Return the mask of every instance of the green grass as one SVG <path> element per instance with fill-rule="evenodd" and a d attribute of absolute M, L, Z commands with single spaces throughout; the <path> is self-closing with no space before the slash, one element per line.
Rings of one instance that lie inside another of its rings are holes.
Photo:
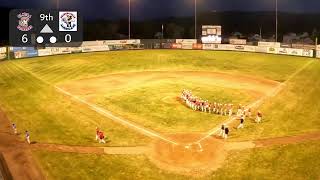
<path fill-rule="evenodd" d="M 119 115 L 144 126 L 158 131 L 167 133 L 180 132 L 205 132 L 215 127 L 228 119 L 228 117 L 224 116 L 194 111 L 188 107 L 179 99 L 182 89 L 186 88 L 192 90 L 194 94 L 210 101 L 211 102 L 242 104 L 248 104 L 253 101 L 253 98 L 243 91 L 215 86 L 214 83 L 207 82 L 203 82 L 200 77 L 195 83 L 186 78 L 182 81 L 177 79 L 167 79 L 157 80 L 132 87 L 124 88 L 120 91 L 110 91 L 101 97 L 97 104 Z"/>
<path fill-rule="evenodd" d="M 261 109 L 264 115 L 263 123 L 258 125 L 252 121 L 248 121 L 244 130 L 238 131 L 232 135 L 234 140 L 253 139 L 271 137 L 292 135 L 315 131 L 320 131 L 320 120 L 319 122 L 320 112 L 320 63 L 317 61 L 311 64 L 304 70 L 298 74 L 288 82 L 286 87 L 276 96 L 264 103 Z"/>
<path fill-rule="evenodd" d="M 168 50 L 146 50 L 142 51 L 129 51 L 109 52 L 93 53 L 65 55 L 28 59 L 16 61 L 20 65 L 36 74 L 47 81 L 54 83 L 63 82 L 74 79 L 78 79 L 116 72 L 140 71 L 151 70 L 190 70 L 213 71 L 220 71 L 238 74 L 244 74 L 257 76 L 279 81 L 284 81 L 297 69 L 307 62 L 308 58 L 304 58 L 288 56 L 279 56 L 275 55 L 237 52 L 205 51 L 198 51 L 186 50 L 182 51 Z"/>
<path fill-rule="evenodd" d="M 90 140 L 94 133 L 94 128 L 98 125 L 105 129 L 112 140 L 111 145 L 127 144 L 138 144 L 148 142 L 147 138 L 133 132 L 97 114 L 86 107 L 74 102 L 58 93 L 51 87 L 46 85 L 21 69 L 17 68 L 16 64 L 53 85 L 68 83 L 72 80 L 105 75 L 122 72 L 152 70 L 203 71 L 221 71 L 236 75 L 249 75 L 281 81 L 285 80 L 298 69 L 308 62 L 309 58 L 235 52 L 193 51 L 150 50 L 146 51 L 132 51 L 89 53 L 34 58 L 0 63 L 0 104 L 11 120 L 18 123 L 18 129 L 23 130 L 27 129 L 31 131 L 32 139 L 41 142 L 76 144 L 95 144 Z M 312 66 L 292 80 L 284 91 L 262 107 L 265 117 L 264 123 L 258 127 L 252 123 L 247 123 L 247 129 L 235 133 L 231 132 L 232 138 L 257 138 L 290 134 L 301 132 L 318 131 L 319 127 L 319 93 L 319 63 L 315 62 Z M 135 92 L 127 89 L 119 94 L 129 93 L 133 96 L 118 97 L 123 100 L 127 99 L 131 102 L 147 103 L 149 109 L 137 108 L 131 103 L 125 104 L 120 102 L 112 96 L 101 99 L 97 102 L 120 113 L 119 109 L 124 109 L 125 116 L 131 116 L 135 115 L 134 120 L 141 118 L 146 126 L 151 127 L 159 126 L 159 130 L 163 131 L 164 127 L 169 127 L 167 131 L 172 132 L 175 126 L 180 130 L 188 130 L 193 131 L 204 130 L 206 126 L 220 122 L 220 117 L 215 118 L 208 115 L 199 113 L 200 118 L 195 114 L 191 112 L 189 117 L 183 114 L 190 111 L 181 105 L 176 108 L 177 114 L 172 113 L 173 106 L 168 107 L 161 103 L 157 104 L 160 95 L 155 92 L 160 89 L 162 93 L 170 89 L 175 93 L 179 93 L 184 86 L 197 91 L 204 98 L 228 101 L 233 98 L 235 102 L 248 102 L 249 98 L 244 95 L 239 98 L 235 98 L 236 94 L 226 89 L 222 92 L 221 88 L 211 84 L 212 89 L 204 88 L 204 82 L 200 82 L 198 87 L 182 82 L 176 85 L 172 82 L 159 83 L 158 90 L 156 85 L 137 88 Z M 146 91 L 155 96 L 139 100 L 138 96 L 146 96 Z M 190 119 L 193 127 L 189 129 L 186 125 Z M 203 90 L 195 90 L 201 86 Z M 153 121 L 147 122 L 151 117 Z M 170 118 L 164 118 L 167 114 Z M 142 116 L 138 117 L 139 112 Z"/>
<path fill-rule="evenodd" d="M 280 146 L 269 148 L 247 150 L 236 152 L 231 152 L 227 158 L 223 167 L 212 173 L 200 179 L 286 179 L 305 180 L 303 179 L 318 180 L 320 177 L 320 142 L 315 142 L 305 143 L 296 145 Z M 157 168 L 143 155 L 85 155 L 66 153 L 57 153 L 38 151 L 34 153 L 47 174 L 49 179 L 135 179 L 192 179 L 192 177 L 188 177 L 167 172 Z"/>
<path fill-rule="evenodd" d="M 50 86 L 44 83 L 25 72 L 10 62 L 7 61 L 0 64 L 0 106 L 6 113 L 11 121 L 17 124 L 17 128 L 21 133 L 28 129 L 31 134 L 31 140 L 36 142 L 78 145 L 98 145 L 94 140 L 95 136 L 95 127 L 98 126 L 104 130 L 111 141 L 108 145 L 112 146 L 119 145 L 133 145 L 146 144 L 149 140 L 148 138 L 130 130 L 90 110 L 85 106 L 80 105 L 59 93 Z M 23 138 L 23 133 L 20 137 Z"/>

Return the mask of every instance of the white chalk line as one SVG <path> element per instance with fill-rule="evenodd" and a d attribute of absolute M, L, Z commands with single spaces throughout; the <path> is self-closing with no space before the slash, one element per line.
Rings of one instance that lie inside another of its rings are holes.
<path fill-rule="evenodd" d="M 247 106 L 246 109 L 258 107 L 266 100 L 270 98 L 275 96 L 283 90 L 287 83 L 308 66 L 315 61 L 310 61 L 307 63 L 292 74 L 291 74 L 285 82 L 281 83 L 276 87 L 269 93 L 258 100 Z M 221 128 L 222 125 L 228 125 L 232 123 L 233 121 L 237 119 L 237 117 L 236 116 L 232 116 L 225 122 L 216 127 L 208 132 L 207 135 L 206 135 L 194 143 L 196 143 L 197 144 L 215 134 L 218 133 Z"/>
<path fill-rule="evenodd" d="M 96 105 L 88 102 L 84 100 L 79 97 L 72 94 L 56 86 L 54 86 L 58 91 L 72 98 L 77 101 L 86 105 L 91 109 L 102 115 L 120 123 L 135 129 L 150 137 L 155 137 L 167 142 L 171 143 L 175 145 L 178 145 L 178 143 L 168 139 L 155 132 L 153 132 L 144 128 L 134 124 L 134 123 L 127 121 L 121 118 L 114 115 L 109 111 L 108 111 L 103 108 L 99 107 Z"/>
<path fill-rule="evenodd" d="M 166 138 L 159 134 L 150 130 L 147 130 L 146 128 L 138 126 L 131 122 L 125 120 L 112 114 L 111 112 L 104 109 L 95 105 L 95 104 L 88 103 L 88 102 L 64 90 L 57 86 L 54 86 L 48 82 L 39 77 L 33 73 L 14 63 L 13 63 L 15 66 L 27 73 L 28 73 L 40 81 L 49 86 L 52 86 L 59 92 L 70 97 L 78 102 L 79 102 L 86 105 L 92 110 L 104 116 L 105 117 L 109 118 L 114 121 L 118 122 L 128 127 L 128 126 L 135 129 L 140 132 L 149 137 L 154 137 L 160 139 L 164 141 L 175 145 L 179 145 L 179 143 L 178 143 Z"/>

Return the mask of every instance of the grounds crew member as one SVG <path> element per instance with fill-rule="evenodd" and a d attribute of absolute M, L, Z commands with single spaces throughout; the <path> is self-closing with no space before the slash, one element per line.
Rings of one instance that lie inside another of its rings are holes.
<path fill-rule="evenodd" d="M 262 119 L 262 115 L 261 111 L 258 111 L 256 119 L 256 123 L 260 123 Z"/>
<path fill-rule="evenodd" d="M 30 139 L 30 135 L 28 131 L 25 131 L 25 133 L 26 141 L 29 143 L 27 144 L 31 144 Z"/>
<path fill-rule="evenodd" d="M 17 128 L 15 123 L 12 124 L 12 128 L 13 130 L 15 135 L 17 135 Z"/>

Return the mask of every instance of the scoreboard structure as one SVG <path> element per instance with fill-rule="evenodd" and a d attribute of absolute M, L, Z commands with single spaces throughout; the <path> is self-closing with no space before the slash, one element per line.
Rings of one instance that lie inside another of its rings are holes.
<path fill-rule="evenodd" d="M 221 44 L 222 38 L 222 27 L 217 25 L 203 25 L 202 28 L 202 38 L 201 36 L 202 43 L 207 44 Z"/>
<path fill-rule="evenodd" d="M 60 45 L 69 46 L 80 46 L 83 40 L 83 24 L 82 19 L 78 11 L 69 11 L 47 10 L 18 9 L 10 11 L 9 20 L 9 35 L 10 45 L 18 47 L 39 46 L 62 46 Z"/>

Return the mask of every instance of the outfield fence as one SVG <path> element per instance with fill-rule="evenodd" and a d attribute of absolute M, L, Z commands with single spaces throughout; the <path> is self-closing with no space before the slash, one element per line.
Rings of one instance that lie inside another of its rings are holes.
<path fill-rule="evenodd" d="M 88 41 L 84 41 L 80 47 L 64 47 L 60 43 L 59 47 L 43 47 L 39 48 L 31 47 L 10 47 L 8 48 L 4 47 L 0 48 L 0 59 L 16 59 L 43 56 L 47 56 L 65 54 L 77 53 L 100 52 L 110 51 L 129 50 L 152 49 L 175 49 L 196 50 L 219 51 L 228 51 L 251 52 L 273 54 L 296 56 L 315 58 L 320 58 L 320 46 L 296 44 L 283 44 L 276 42 L 257 42 L 257 46 L 251 45 L 244 45 L 241 41 L 232 41 L 232 44 L 201 44 L 195 39 L 132 39 L 130 40 L 108 40 Z M 238 44 L 235 42 L 241 42 Z"/>

